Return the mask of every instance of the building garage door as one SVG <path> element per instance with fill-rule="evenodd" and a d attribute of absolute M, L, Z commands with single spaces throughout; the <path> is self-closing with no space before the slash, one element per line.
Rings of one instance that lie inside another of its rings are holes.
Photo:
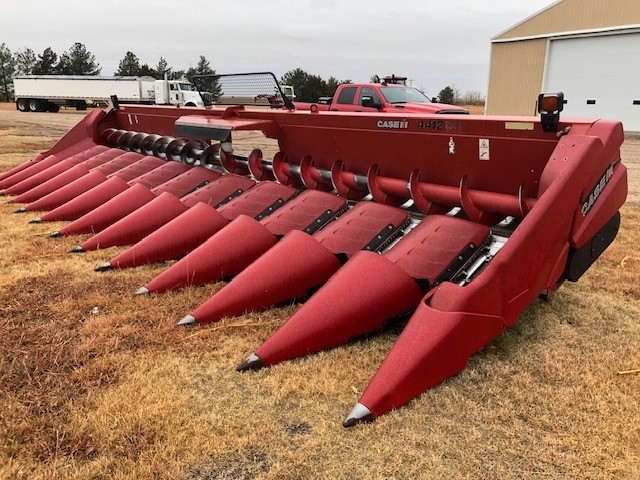
<path fill-rule="evenodd" d="M 549 92 L 563 91 L 565 95 L 566 103 L 563 114 L 567 116 L 604 118 L 622 121 L 626 131 L 640 131 L 640 33 L 620 34 L 578 37 L 550 40 L 548 61 L 545 73 L 544 91 Z"/>

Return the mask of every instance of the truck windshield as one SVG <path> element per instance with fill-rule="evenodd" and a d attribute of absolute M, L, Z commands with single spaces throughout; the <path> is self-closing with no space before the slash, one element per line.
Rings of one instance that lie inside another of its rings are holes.
<path fill-rule="evenodd" d="M 196 91 L 196 87 L 192 84 L 188 83 L 180 83 L 179 86 L 180 90 L 185 91 Z"/>
<path fill-rule="evenodd" d="M 380 87 L 380 90 L 388 103 L 395 104 L 413 102 L 429 103 L 429 99 L 416 88 L 408 87 Z"/>

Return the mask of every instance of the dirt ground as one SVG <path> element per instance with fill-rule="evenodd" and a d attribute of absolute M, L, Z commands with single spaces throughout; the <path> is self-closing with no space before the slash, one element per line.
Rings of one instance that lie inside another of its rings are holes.
<path fill-rule="evenodd" d="M 622 227 L 617 239 L 578 284 L 565 284 L 548 304 L 537 300 L 525 310 L 517 324 L 471 358 L 467 369 L 403 407 L 369 424 L 346 430 L 340 425 L 398 336 L 395 330 L 350 345 L 248 374 L 237 374 L 233 367 L 272 334 L 296 309 L 295 305 L 192 329 L 174 328 L 175 322 L 222 287 L 222 283 L 149 297 L 132 297 L 132 292 L 163 270 L 163 265 L 97 274 L 92 268 L 123 250 L 116 248 L 73 256 L 65 252 L 88 237 L 52 239 L 47 236 L 63 224 L 27 224 L 34 215 L 13 215 L 16 205 L 0 205 L 0 479 L 54 479 L 77 478 L 277 479 L 550 478 L 640 478 L 640 374 L 618 375 L 620 371 L 640 369 L 640 137 L 626 139 L 621 155 L 629 170 L 630 195 L 622 211 Z M 29 114 L 15 112 L 13 104 L 0 104 L 0 173 L 46 149 L 83 116 L 75 111 Z M 259 145 L 254 137 L 244 139 L 247 148 Z"/>

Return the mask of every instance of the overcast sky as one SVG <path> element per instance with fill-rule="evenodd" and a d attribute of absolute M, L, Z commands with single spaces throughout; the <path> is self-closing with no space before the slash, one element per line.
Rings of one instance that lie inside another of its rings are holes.
<path fill-rule="evenodd" d="M 443 86 L 454 84 L 462 91 L 478 90 L 486 94 L 489 64 L 490 38 L 550 4 L 554 0 L 447 0 L 191 0 L 2 0 L 0 19 L 0 43 L 6 43 L 11 51 L 28 46 L 40 54 L 48 45 L 60 54 L 75 42 L 83 42 L 96 57 L 102 68 L 102 75 L 112 75 L 127 50 L 134 52 L 142 62 L 154 66 L 162 55 L 174 69 L 183 69 L 196 64 L 199 55 L 206 56 L 218 73 L 273 71 L 278 78 L 287 71 L 297 67 L 326 78 L 331 75 L 341 79 L 366 82 L 372 74 L 404 74 L 413 80 L 413 85 L 424 89 L 428 95 L 436 95 Z"/>

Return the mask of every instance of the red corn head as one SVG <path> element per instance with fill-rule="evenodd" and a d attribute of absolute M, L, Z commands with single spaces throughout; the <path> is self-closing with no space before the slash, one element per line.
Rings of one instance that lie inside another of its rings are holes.
<path fill-rule="evenodd" d="M 100 232 L 106 228 L 156 197 L 156 195 L 148 188 L 140 184 L 136 184 L 87 213 L 70 224 L 58 230 L 60 235 L 68 235 Z M 98 188 L 107 184 L 105 183 L 97 187 Z M 85 194 L 90 194 L 93 190 Z"/>
<path fill-rule="evenodd" d="M 254 260 L 277 242 L 277 237 L 253 218 L 242 215 L 218 232 L 193 251 L 152 280 L 146 287 L 151 292 L 162 292 L 202 284 L 219 280 L 224 277 L 236 274 L 245 268 Z"/>
<path fill-rule="evenodd" d="M 19 195 L 43 183 L 68 170 L 75 165 L 73 162 L 67 160 L 57 161 L 57 162 L 45 169 L 9 187 L 4 190 L 4 195 Z M 36 166 L 41 164 L 37 164 L 33 166 Z M 26 171 L 20 172 L 21 173 L 27 172 Z"/>
<path fill-rule="evenodd" d="M 162 274 L 152 282 L 153 291 L 170 289 L 216 281 L 226 277 L 237 275 L 277 242 L 280 237 L 293 230 L 316 229 L 332 219 L 346 204 L 344 199 L 328 193 L 316 191 L 305 191 L 279 209 L 280 202 L 275 204 L 257 217 L 266 216 L 259 221 L 243 215 L 239 216 L 228 226 L 213 236 L 202 245 Z M 274 214 L 266 215 L 278 207 Z"/>
<path fill-rule="evenodd" d="M 363 251 L 356 254 L 271 337 L 255 352 L 265 366 L 343 344 L 358 336 L 382 329 L 386 320 L 409 311 L 417 305 L 424 293 L 415 280 L 402 269 L 379 254 Z"/>
<path fill-rule="evenodd" d="M 222 228 L 228 224 L 228 219 L 215 209 L 212 205 L 218 205 L 254 186 L 255 182 L 248 178 L 236 175 L 229 174 L 223 176 L 190 194 L 180 200 L 187 206 L 193 205 L 190 209 L 156 230 L 124 252 L 118 255 L 111 260 L 106 268 L 128 268 L 150 263 L 156 263 L 180 258 L 197 247 Z"/>
<path fill-rule="evenodd" d="M 76 220 L 109 201 L 130 187 L 127 182 L 116 176 L 108 179 L 74 198 L 70 199 L 66 202 L 40 217 L 40 221 L 63 221 Z M 99 171 L 92 173 L 100 175 Z M 83 177 L 80 181 L 88 177 Z"/>
<path fill-rule="evenodd" d="M 189 208 L 178 198 L 222 176 L 218 173 L 204 168 L 195 167 L 153 189 L 152 192 L 159 196 L 102 231 L 92 238 L 84 242 L 81 246 L 85 251 L 124 245 L 135 243 L 181 214 Z"/>
<path fill-rule="evenodd" d="M 426 218 L 407 235 L 383 255 L 376 255 L 369 252 L 359 252 L 350 260 L 290 318 L 288 322 L 255 353 L 265 366 L 297 356 L 346 343 L 352 338 L 381 329 L 387 319 L 412 311 L 416 307 L 425 290 L 456 273 L 465 261 L 469 260 L 489 235 L 489 229 L 485 226 L 452 217 L 433 215 Z M 346 296 L 339 292 L 350 292 Z"/>
<path fill-rule="evenodd" d="M 107 181 L 107 177 L 103 174 L 97 171 L 93 171 L 46 195 L 31 203 L 25 207 L 25 211 L 49 211 L 67 203 L 70 199 L 77 198 L 82 194 Z"/>
<path fill-rule="evenodd" d="M 95 233 L 101 231 L 153 199 L 157 194 L 149 190 L 156 187 L 187 171 L 191 167 L 175 162 L 164 162 L 161 166 L 135 178 L 130 184 L 134 185 L 129 189 L 136 189 L 132 192 L 128 193 L 123 192 L 116 197 L 101 205 L 65 227 L 58 232 L 59 235 L 64 235 L 86 233 Z M 130 200 L 130 204 L 125 203 Z"/>
<path fill-rule="evenodd" d="M 89 189 L 84 193 L 77 196 L 69 195 L 73 192 L 60 192 L 56 202 L 66 201 L 49 213 L 42 216 L 39 220 L 44 221 L 76 220 L 109 200 L 130 187 L 128 181 L 132 185 L 136 183 L 136 179 L 141 178 L 156 168 L 164 166 L 166 162 L 156 157 L 145 156 L 132 152 L 128 152 L 93 170 L 93 171 L 107 175 L 107 180 L 99 185 Z"/>
<path fill-rule="evenodd" d="M 177 197 L 170 193 L 165 192 L 101 231 L 81 244 L 82 250 L 87 251 L 135 243 L 147 235 L 187 210 L 187 208 Z"/>
<path fill-rule="evenodd" d="M 359 405 L 365 407 L 370 413 L 371 417 L 377 417 L 391 410 L 402 406 L 423 392 L 462 370 L 466 365 L 468 358 L 503 330 L 503 319 L 497 316 L 458 312 L 440 311 L 429 306 L 430 293 L 423 300 L 373 378 L 359 401 Z M 356 411 L 363 409 L 357 406 L 345 422 L 345 426 L 350 426 L 362 420 Z"/>
<path fill-rule="evenodd" d="M 301 231 L 291 231 L 279 242 L 240 273 L 212 297 L 191 313 L 198 323 L 207 323 L 219 320 L 224 317 L 240 315 L 252 311 L 264 310 L 280 303 L 294 299 L 306 297 L 311 289 L 324 283 L 343 265 L 336 255 L 325 247 L 310 235 Z"/>
<path fill-rule="evenodd" d="M 177 259 L 193 250 L 229 223 L 227 219 L 211 206 L 203 202 L 199 202 L 188 210 L 150 234 L 128 249 L 110 260 L 106 268 L 127 268 Z"/>
<path fill-rule="evenodd" d="M 0 176 L 0 188 L 6 188 L 16 184 L 45 170 L 64 159 L 72 159 L 77 156 L 79 160 L 72 163 L 76 163 L 108 150 L 108 147 L 100 145 L 94 145 L 86 149 L 75 154 L 70 154 L 64 152 L 77 151 L 87 145 L 83 142 L 79 142 L 73 147 L 54 155 L 46 155 L 38 154 L 34 159 L 23 163 Z"/>
<path fill-rule="evenodd" d="M 61 188 L 70 183 L 83 177 L 89 173 L 89 170 L 85 167 L 81 165 L 75 165 L 52 178 L 24 192 L 13 199 L 14 203 L 28 203 L 33 202 Z"/>
<path fill-rule="evenodd" d="M 408 217 L 407 213 L 397 208 L 375 203 L 360 203 L 311 236 L 303 232 L 293 231 L 288 234 L 275 246 L 259 258 L 200 307 L 190 314 L 200 323 L 216 321 L 223 317 L 238 315 L 248 312 L 268 308 L 276 304 L 308 296 L 309 292 L 327 281 L 343 264 L 337 257 L 346 258 L 367 247 L 375 250 L 400 230 Z"/>

